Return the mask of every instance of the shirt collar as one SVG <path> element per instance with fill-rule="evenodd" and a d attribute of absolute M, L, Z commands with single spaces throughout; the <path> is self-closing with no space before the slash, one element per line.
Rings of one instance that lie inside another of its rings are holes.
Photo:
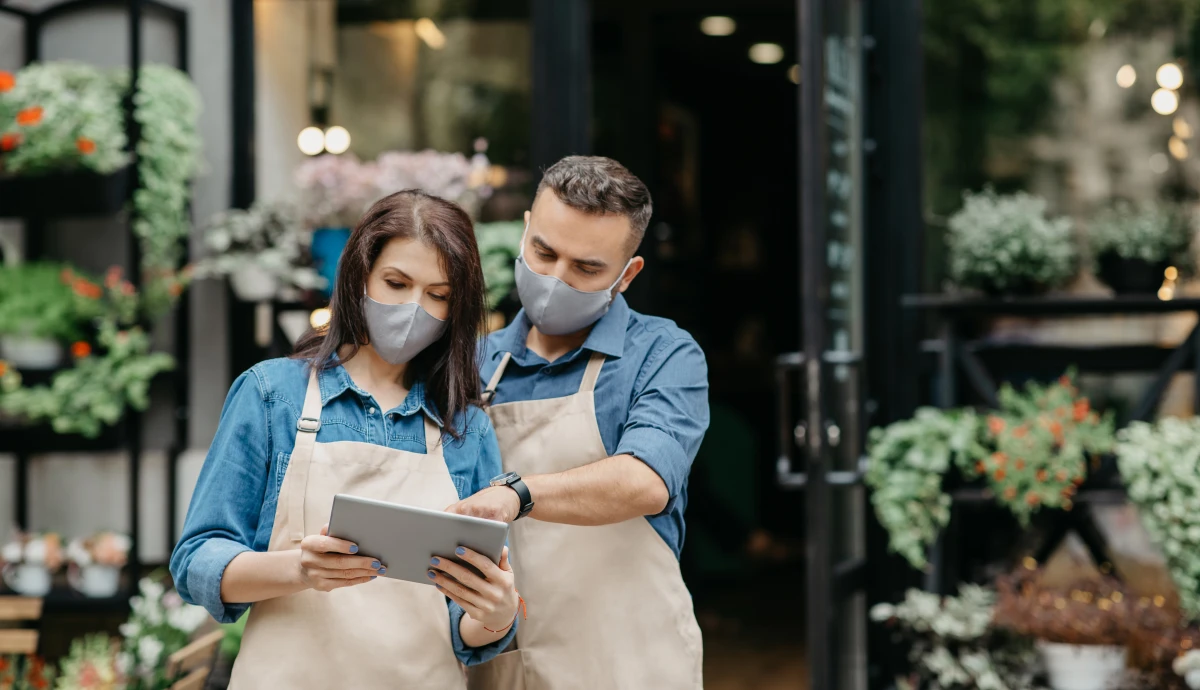
<path fill-rule="evenodd" d="M 322 408 L 326 407 L 329 402 L 349 390 L 365 398 L 372 396 L 356 385 L 343 366 L 337 365 L 333 367 L 321 370 L 318 379 Z M 444 425 L 433 401 L 427 398 L 423 380 L 416 380 L 403 402 L 396 409 L 387 412 L 394 412 L 402 416 L 409 416 L 422 411 L 440 427 Z"/>
<path fill-rule="evenodd" d="M 609 357 L 620 358 L 623 354 L 630 315 L 630 309 L 623 295 L 618 294 L 614 299 L 608 312 L 601 317 L 594 326 L 580 349 L 604 354 Z M 496 334 L 495 349 L 491 357 L 495 359 L 505 352 L 510 352 L 518 364 L 525 365 L 529 354 L 527 347 L 528 335 L 532 325 L 526 314 L 525 309 L 521 309 L 510 325 L 502 331 Z"/>

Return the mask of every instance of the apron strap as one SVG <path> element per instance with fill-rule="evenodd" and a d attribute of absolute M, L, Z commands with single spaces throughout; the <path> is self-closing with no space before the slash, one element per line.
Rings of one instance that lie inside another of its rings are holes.
<path fill-rule="evenodd" d="M 598 352 L 593 352 L 589 361 L 582 380 L 579 392 L 594 392 L 597 381 L 602 367 L 605 361 L 605 354 Z"/>
<path fill-rule="evenodd" d="M 490 405 L 495 396 L 497 387 L 503 375 L 508 364 L 511 360 L 511 353 L 505 352 L 496 370 L 490 380 L 483 394 L 483 401 L 486 405 Z"/>
<path fill-rule="evenodd" d="M 290 488 L 291 492 L 288 497 L 288 523 L 292 531 L 291 538 L 297 544 L 306 536 L 304 512 L 310 464 L 316 443 L 316 436 L 321 424 L 321 396 L 317 371 L 315 367 L 310 374 L 302 411 L 297 424 L 296 440 L 289 463 L 288 473 L 295 475 L 295 481 Z"/>
<path fill-rule="evenodd" d="M 441 428 L 427 415 L 423 415 L 424 421 L 425 445 L 427 454 L 441 456 L 443 451 L 442 446 L 442 440 L 443 436 Z"/>

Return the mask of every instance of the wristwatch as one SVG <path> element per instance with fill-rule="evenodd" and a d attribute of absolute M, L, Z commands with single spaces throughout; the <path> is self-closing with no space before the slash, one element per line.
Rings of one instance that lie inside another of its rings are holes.
<path fill-rule="evenodd" d="M 516 519 L 522 518 L 528 515 L 532 510 L 534 506 L 530 491 L 520 475 L 514 472 L 509 472 L 493 478 L 490 482 L 491 487 L 507 486 L 515 491 L 519 499 L 520 505 L 520 509 Z"/>

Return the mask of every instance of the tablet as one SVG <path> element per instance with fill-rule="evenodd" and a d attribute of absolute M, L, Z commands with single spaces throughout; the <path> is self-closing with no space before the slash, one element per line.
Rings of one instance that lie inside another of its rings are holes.
<path fill-rule="evenodd" d="M 479 574 L 478 570 L 455 556 L 455 548 L 463 546 L 479 553 L 498 564 L 507 538 L 508 523 L 431 510 L 342 494 L 334 496 L 328 531 L 330 536 L 352 542 L 359 546 L 359 555 L 374 557 L 387 566 L 383 577 L 432 585 L 433 581 L 427 576 L 432 557 L 448 558 Z"/>

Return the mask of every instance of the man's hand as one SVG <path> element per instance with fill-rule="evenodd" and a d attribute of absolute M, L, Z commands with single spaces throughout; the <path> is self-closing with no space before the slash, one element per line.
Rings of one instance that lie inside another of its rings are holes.
<path fill-rule="evenodd" d="M 512 488 L 504 486 L 486 488 L 475 494 L 448 507 L 447 512 L 510 523 L 517 519 L 520 511 L 520 500 L 516 492 Z"/>

